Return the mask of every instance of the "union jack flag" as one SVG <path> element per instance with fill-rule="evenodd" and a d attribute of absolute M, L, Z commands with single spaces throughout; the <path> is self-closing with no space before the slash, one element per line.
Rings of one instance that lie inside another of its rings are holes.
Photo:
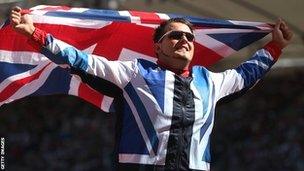
<path fill-rule="evenodd" d="M 195 37 L 195 57 L 192 63 L 196 65 L 210 66 L 221 59 L 262 38 L 272 31 L 272 25 L 266 23 L 256 22 L 225 20 L 206 18 L 201 18 L 172 14 L 132 11 L 124 11 L 102 10 L 83 8 L 73 8 L 62 6 L 50 6 L 40 5 L 27 10 L 27 13 L 32 16 L 35 26 L 43 30 L 85 52 L 99 56 L 104 56 L 111 60 L 128 60 L 130 56 L 133 57 L 139 56 L 154 61 L 156 60 L 153 48 L 153 43 L 152 36 L 155 28 L 159 25 L 161 21 L 176 17 L 182 17 L 188 19 L 195 27 L 194 33 Z M 79 78 L 70 74 L 68 70 L 53 63 L 31 46 L 27 38 L 13 31 L 8 20 L 0 27 L 0 106 L 18 99 L 28 96 L 38 96 L 58 94 L 67 94 L 77 96 L 89 102 L 107 112 L 112 99 L 101 94 L 91 88 L 87 85 L 81 82 Z"/>

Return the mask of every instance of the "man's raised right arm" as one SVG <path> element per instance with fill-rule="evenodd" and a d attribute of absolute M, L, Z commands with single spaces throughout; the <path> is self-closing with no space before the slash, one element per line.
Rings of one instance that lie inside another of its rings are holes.
<path fill-rule="evenodd" d="M 56 38 L 51 35 L 40 29 L 35 27 L 33 23 L 32 19 L 28 14 L 23 15 L 21 7 L 14 7 L 11 11 L 10 19 L 13 29 L 29 38 L 31 42 L 32 42 L 40 48 L 40 52 L 50 59 L 52 61 L 57 64 L 61 66 L 67 65 L 75 71 L 85 72 L 91 75 L 96 76 L 109 81 L 120 87 L 124 87 L 130 80 L 134 75 L 136 71 L 136 65 L 134 61 L 126 62 L 114 61 L 110 61 L 105 58 L 88 54 L 83 52 L 72 46 Z"/>

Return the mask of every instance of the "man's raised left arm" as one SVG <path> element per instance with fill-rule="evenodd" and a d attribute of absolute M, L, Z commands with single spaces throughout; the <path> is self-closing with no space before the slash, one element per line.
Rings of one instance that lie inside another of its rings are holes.
<path fill-rule="evenodd" d="M 256 52 L 251 58 L 241 64 L 241 65 L 234 69 L 227 70 L 221 73 L 210 73 L 211 78 L 215 86 L 218 99 L 239 91 L 249 89 L 265 75 L 270 69 L 278 59 L 281 54 L 282 49 L 286 47 L 290 43 L 293 36 L 293 32 L 289 29 L 286 23 L 282 20 L 278 19 L 272 32 L 272 40 L 268 43 L 261 49 Z"/>

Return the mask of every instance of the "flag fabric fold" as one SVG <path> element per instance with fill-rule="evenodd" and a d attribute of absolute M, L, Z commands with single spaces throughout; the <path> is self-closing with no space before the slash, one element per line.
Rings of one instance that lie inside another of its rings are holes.
<path fill-rule="evenodd" d="M 215 63 L 221 59 L 230 55 L 244 47 L 262 38 L 272 31 L 272 25 L 266 23 L 202 18 L 180 15 L 148 12 L 128 11 L 101 10 L 84 8 L 73 8 L 62 6 L 52 6 L 40 5 L 24 11 L 32 16 L 35 26 L 87 53 L 93 54 L 97 57 L 105 57 L 111 60 L 129 60 L 133 58 L 144 58 L 152 61 L 156 60 L 153 48 L 153 42 L 152 37 L 154 30 L 162 21 L 177 17 L 182 17 L 187 19 L 194 25 L 195 45 L 195 55 L 192 65 L 198 65 L 209 66 Z M 31 46 L 27 38 L 13 31 L 7 20 L 0 29 L 0 105 L 28 96 L 40 96 L 58 94 L 64 94 L 77 96 L 95 105 L 105 111 L 109 109 L 112 99 L 97 92 L 84 83 L 75 75 L 71 75 L 68 69 L 53 63 Z"/>

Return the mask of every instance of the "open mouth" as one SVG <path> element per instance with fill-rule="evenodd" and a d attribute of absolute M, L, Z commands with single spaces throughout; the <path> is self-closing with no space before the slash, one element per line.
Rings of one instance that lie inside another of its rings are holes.
<path fill-rule="evenodd" d="M 187 51 L 189 51 L 189 48 L 186 44 L 180 45 L 177 44 L 175 47 L 175 50 L 179 50 L 184 49 Z"/>
<path fill-rule="evenodd" d="M 189 50 L 187 46 L 182 46 L 175 49 L 178 50 L 183 50 L 183 49 L 187 51 L 189 51 Z"/>

